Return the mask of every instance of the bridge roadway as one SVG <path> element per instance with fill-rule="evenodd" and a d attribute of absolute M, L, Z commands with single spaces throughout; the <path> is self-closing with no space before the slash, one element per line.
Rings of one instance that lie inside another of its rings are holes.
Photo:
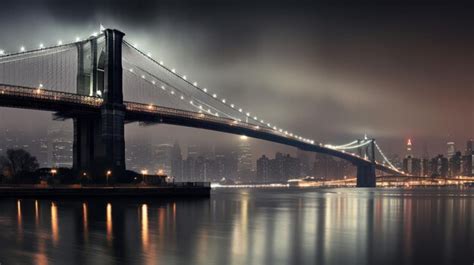
<path fill-rule="evenodd" d="M 202 113 L 157 106 L 155 105 L 123 101 L 126 109 L 125 116 L 126 122 L 141 122 L 145 124 L 155 124 L 159 123 L 206 129 L 240 135 L 245 135 L 250 137 L 269 141 L 295 147 L 303 150 L 326 154 L 346 160 L 356 165 L 370 165 L 372 161 L 354 154 L 325 147 L 319 143 L 313 144 L 304 142 L 278 131 L 253 125 L 227 118 L 210 115 Z M 72 118 L 76 115 L 81 114 L 95 114 L 100 111 L 100 108 L 103 102 L 101 98 L 35 88 L 0 84 L 0 106 L 7 107 L 49 111 L 56 112 L 58 116 L 65 118 Z M 375 166 L 377 170 L 380 170 L 390 174 L 400 174 L 400 173 L 382 164 L 376 162 Z"/>

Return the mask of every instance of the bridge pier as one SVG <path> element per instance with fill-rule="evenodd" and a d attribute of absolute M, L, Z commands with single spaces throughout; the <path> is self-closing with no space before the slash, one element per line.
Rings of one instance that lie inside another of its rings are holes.
<path fill-rule="evenodd" d="M 375 165 L 373 164 L 363 164 L 365 165 L 359 164 L 361 165 L 357 165 L 357 187 L 376 187 L 376 180 Z"/>
<path fill-rule="evenodd" d="M 103 103 L 99 115 L 79 116 L 74 119 L 73 167 L 78 173 L 83 174 L 85 173 L 93 178 L 98 182 L 110 182 L 125 175 L 125 151 L 124 130 L 125 108 L 123 103 L 122 80 L 122 41 L 124 34 L 117 30 L 108 29 L 104 31 L 105 35 L 105 46 L 99 58 L 93 58 L 92 62 L 91 73 L 84 73 L 84 71 L 79 71 L 78 80 L 88 76 L 92 78 L 91 83 L 100 85 L 96 89 L 102 91 Z M 88 85 L 87 82 L 78 82 L 77 93 L 82 94 L 91 93 L 91 89 L 83 87 Z M 103 82 L 98 82 L 99 76 L 97 72 L 98 67 L 96 67 L 99 63 L 103 64 Z M 84 56 L 79 48 L 79 58 Z M 93 87 L 92 92 L 96 92 Z"/>

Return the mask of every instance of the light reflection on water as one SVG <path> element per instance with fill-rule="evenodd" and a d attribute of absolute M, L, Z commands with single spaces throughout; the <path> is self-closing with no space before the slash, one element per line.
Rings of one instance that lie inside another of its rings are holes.
<path fill-rule="evenodd" d="M 474 255 L 474 190 L 452 190 L 432 189 L 410 190 L 342 189 L 298 189 L 240 190 L 214 190 L 210 199 L 192 200 L 58 200 L 6 199 L 0 200 L 0 262 L 4 264 L 114 264 L 118 263 L 129 264 L 401 264 L 451 264 L 456 263 L 473 264 Z"/>

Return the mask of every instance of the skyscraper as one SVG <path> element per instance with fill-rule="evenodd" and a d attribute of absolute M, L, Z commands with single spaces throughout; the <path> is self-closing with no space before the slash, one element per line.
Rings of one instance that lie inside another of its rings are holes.
<path fill-rule="evenodd" d="M 410 138 L 409 138 L 406 145 L 406 157 L 410 156 L 413 157 L 412 143 Z"/>
<path fill-rule="evenodd" d="M 180 181 L 183 179 L 183 162 L 181 150 L 179 143 L 176 140 L 172 147 L 171 154 L 171 176 Z"/>
<path fill-rule="evenodd" d="M 156 158 L 155 166 L 154 167 L 155 171 L 162 171 L 164 174 L 171 175 L 172 161 L 172 157 L 173 145 L 165 143 L 166 144 L 159 144 L 156 148 L 155 152 Z"/>
<path fill-rule="evenodd" d="M 270 174 L 270 160 L 265 155 L 261 155 L 263 156 L 257 160 L 256 165 L 256 176 L 258 181 L 265 182 L 269 180 Z"/>
<path fill-rule="evenodd" d="M 245 135 L 240 137 L 240 142 L 238 148 L 239 152 L 238 153 L 238 169 L 237 167 L 238 174 L 238 178 L 241 180 L 250 180 L 252 176 L 252 168 L 253 170 L 251 147 L 248 139 Z"/>
<path fill-rule="evenodd" d="M 467 141 L 466 148 L 466 155 L 469 155 L 473 153 L 473 139 L 471 139 Z"/>
<path fill-rule="evenodd" d="M 454 155 L 456 151 L 455 150 L 455 142 L 450 141 L 448 142 L 447 143 L 447 156 L 448 160 L 450 158 Z"/>

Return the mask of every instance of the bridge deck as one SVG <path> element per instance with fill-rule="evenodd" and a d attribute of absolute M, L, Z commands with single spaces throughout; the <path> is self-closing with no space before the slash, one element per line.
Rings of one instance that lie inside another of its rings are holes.
<path fill-rule="evenodd" d="M 303 150 L 326 154 L 346 160 L 358 165 L 364 164 L 368 165 L 372 162 L 355 154 L 324 147 L 321 143 L 314 144 L 306 142 L 290 136 L 282 132 L 268 128 L 264 128 L 235 120 L 197 112 L 188 111 L 133 102 L 124 102 L 126 110 L 125 117 L 128 122 L 142 122 L 146 124 L 163 123 L 218 131 L 240 135 L 246 135 L 250 137 L 266 140 L 302 149 Z M 74 117 L 74 115 L 99 112 L 103 102 L 101 98 L 35 88 L 22 87 L 9 85 L 0 85 L 0 106 L 51 111 L 57 112 L 61 115 L 65 116 Z M 376 169 L 395 174 L 400 173 L 380 163 L 376 163 Z"/>

